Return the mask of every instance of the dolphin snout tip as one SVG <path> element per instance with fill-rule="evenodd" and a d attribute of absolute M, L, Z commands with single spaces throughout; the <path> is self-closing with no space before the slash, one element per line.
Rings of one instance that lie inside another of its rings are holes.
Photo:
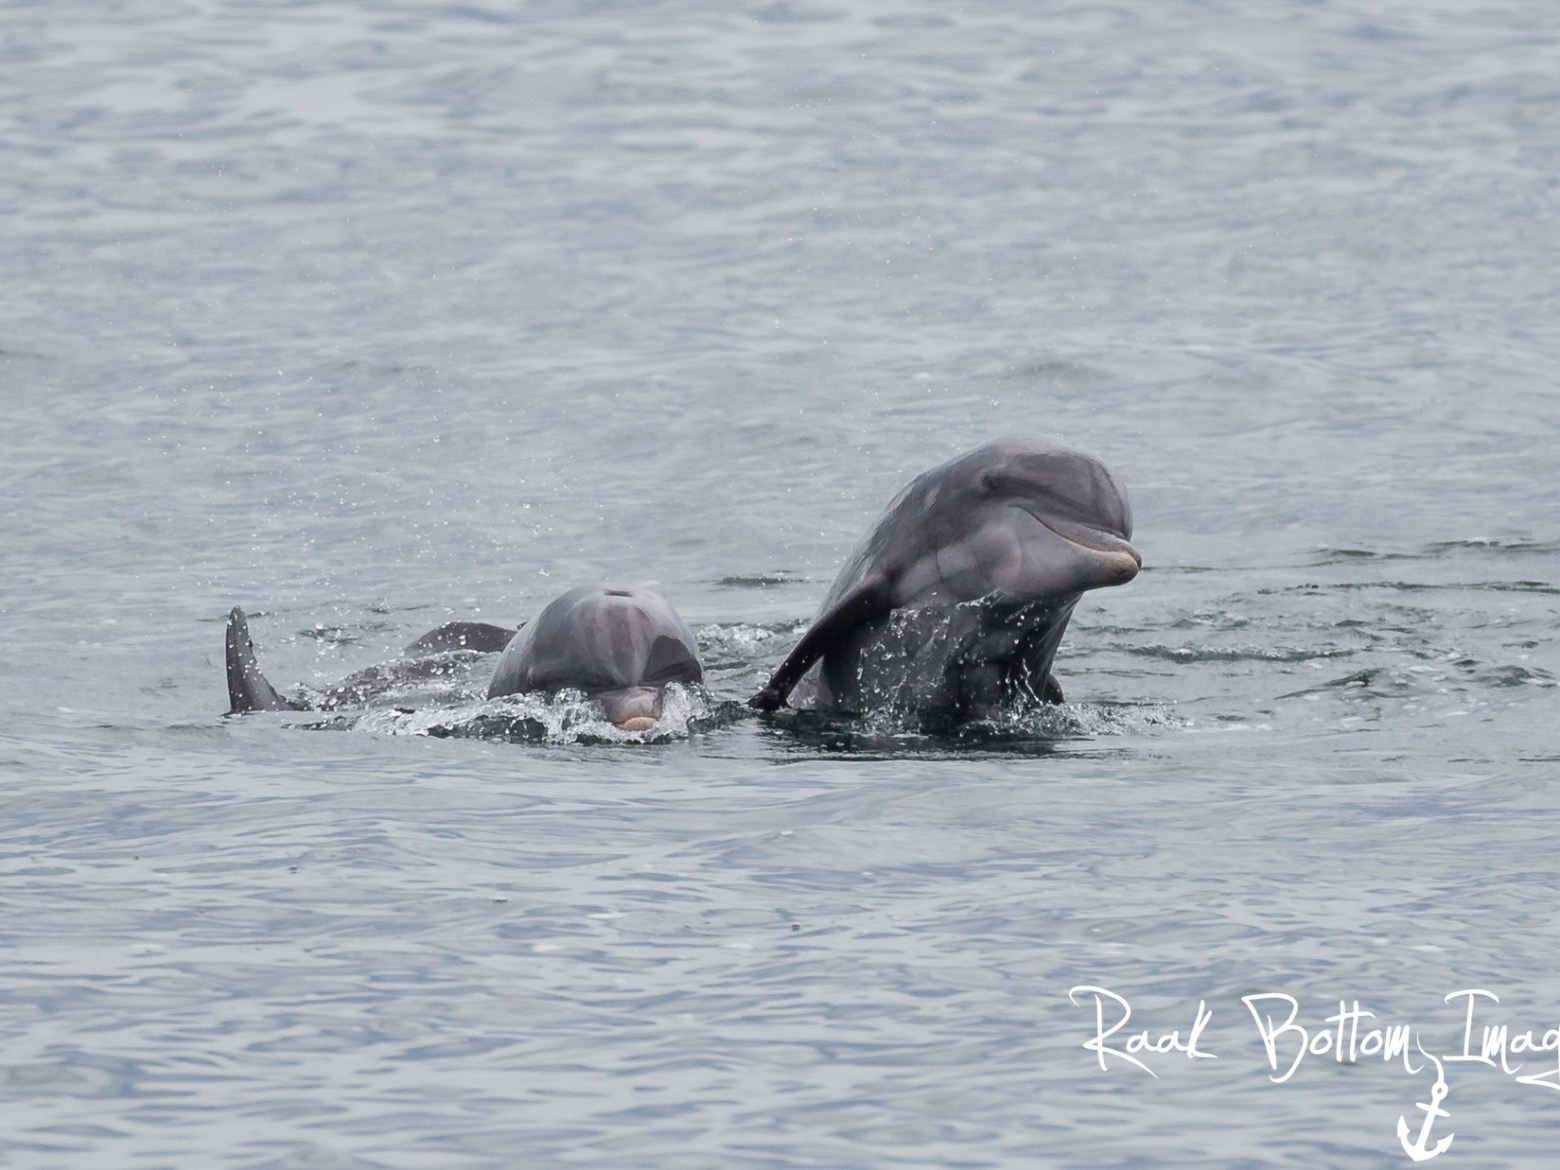
<path fill-rule="evenodd" d="M 1124 541 L 1111 558 L 1115 571 L 1115 579 L 1112 584 L 1126 584 L 1135 578 L 1142 566 L 1142 556 L 1134 546 Z"/>
<path fill-rule="evenodd" d="M 658 726 L 661 713 L 661 696 L 658 691 L 643 687 L 635 687 L 598 696 L 609 720 L 620 730 L 635 732 L 648 731 Z"/>

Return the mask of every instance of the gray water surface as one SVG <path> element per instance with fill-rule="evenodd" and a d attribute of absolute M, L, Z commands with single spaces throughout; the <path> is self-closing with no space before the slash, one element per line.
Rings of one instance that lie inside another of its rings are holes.
<path fill-rule="evenodd" d="M 0 881 L 0 1164 L 134 1168 L 1407 1166 L 1438 1060 L 1462 1052 L 1466 989 L 1479 989 L 1477 1021 L 1543 1040 L 1560 1022 L 1556 653 L 1560 608 L 1560 26 L 1544 3 L 774 4 L 165 4 L 0 3 Z M 1081 602 L 1057 666 L 1069 704 L 964 733 L 747 713 L 741 705 L 795 641 L 854 541 L 906 479 L 976 443 L 1017 430 L 1062 436 L 1102 455 L 1132 491 L 1143 574 Z M 568 585 L 597 578 L 656 585 L 697 630 L 710 678 L 654 743 L 614 734 L 583 710 L 540 703 L 521 732 L 482 723 L 487 659 L 434 687 L 350 715 L 223 718 L 222 620 L 243 604 L 268 675 L 289 694 L 316 692 L 450 618 L 520 623 Z M 1443 1167 L 1549 1166 L 1560 1112 L 1554 1043 L 1496 1066 L 1444 1061 Z M 1214 1057 L 1096 1055 L 1088 985 L 1120 995 L 1152 1045 L 1169 1033 Z M 1299 1029 L 1272 1070 L 1246 995 L 1288 994 L 1317 1049 L 1281 1084 Z M 1356 1001 L 1358 1030 L 1412 1025 L 1411 1063 L 1319 1049 Z"/>

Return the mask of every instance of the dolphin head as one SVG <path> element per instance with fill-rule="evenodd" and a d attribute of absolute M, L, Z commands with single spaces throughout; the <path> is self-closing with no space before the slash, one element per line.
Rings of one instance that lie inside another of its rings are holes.
<path fill-rule="evenodd" d="M 669 682 L 700 683 L 703 676 L 695 638 L 683 620 L 658 592 L 641 587 L 598 584 L 575 587 L 552 601 L 504 650 L 489 686 L 488 696 L 574 688 L 601 702 L 611 721 L 626 730 L 648 730 L 660 718 L 663 689 Z"/>
<path fill-rule="evenodd" d="M 1041 440 L 1009 440 L 989 447 L 995 461 L 976 475 L 977 489 L 993 504 L 1008 509 L 1021 552 L 1021 566 L 1005 589 L 1022 596 L 1072 594 L 1095 588 L 1123 584 L 1133 579 L 1141 567 L 1141 556 L 1131 544 L 1132 518 L 1127 494 L 1115 476 L 1100 460 L 1076 448 Z"/>
<path fill-rule="evenodd" d="M 1132 518 L 1126 493 L 1111 471 L 1098 459 L 1071 446 L 1043 439 L 1014 437 L 985 445 L 915 480 L 889 510 L 879 528 L 879 553 L 897 561 L 892 601 L 901 607 L 939 598 L 955 602 L 989 598 L 1023 606 L 1040 599 L 1073 599 L 1086 590 L 1129 582 L 1141 568 L 1141 556 L 1131 544 Z"/>
<path fill-rule="evenodd" d="M 602 707 L 609 721 L 622 730 L 637 732 L 649 731 L 656 727 L 662 715 L 664 691 L 657 687 L 629 687 L 600 692 L 592 696 Z"/>

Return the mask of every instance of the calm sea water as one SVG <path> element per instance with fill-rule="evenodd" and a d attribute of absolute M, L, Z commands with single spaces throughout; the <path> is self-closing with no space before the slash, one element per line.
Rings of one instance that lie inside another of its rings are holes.
<path fill-rule="evenodd" d="M 218 3 L 0 4 L 0 907 L 0 1164 L 135 1168 L 1396 1166 L 1454 1133 L 1444 1167 L 1549 1166 L 1560 1116 L 1559 979 L 1560 673 L 1560 35 L 1549 3 L 675 4 Z M 1058 434 L 1102 454 L 1133 492 L 1144 573 L 1082 602 L 1059 663 L 1066 709 L 947 739 L 896 726 L 752 717 L 737 707 L 793 643 L 851 544 L 903 481 L 974 443 L 1015 430 Z M 307 717 L 223 719 L 222 617 L 242 603 L 271 678 L 293 692 L 329 684 L 451 617 L 520 622 L 570 583 L 603 578 L 657 584 L 700 633 L 711 687 L 659 743 L 622 742 L 572 710 L 539 709 L 531 735 L 480 735 L 483 662 L 441 689 L 312 728 Z M 1488 1025 L 1507 1025 L 1506 1065 L 1458 1061 L 1470 1002 L 1474 1056 Z M 1133 1010 L 1099 1055 L 1083 1044 Z"/>

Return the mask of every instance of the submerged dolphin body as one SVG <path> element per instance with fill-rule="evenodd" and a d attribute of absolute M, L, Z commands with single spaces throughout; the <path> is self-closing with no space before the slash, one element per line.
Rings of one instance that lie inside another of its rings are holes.
<path fill-rule="evenodd" d="M 689 627 L 662 596 L 643 587 L 598 585 L 574 587 L 549 603 L 503 651 L 488 689 L 489 698 L 510 694 L 575 688 L 601 703 L 611 721 L 626 730 L 640 731 L 650 729 L 660 716 L 663 688 L 669 683 L 699 684 L 704 679 L 696 641 Z"/>
<path fill-rule="evenodd" d="M 359 671 L 331 687 L 320 700 L 319 708 L 329 710 L 366 703 L 370 699 L 408 681 L 444 674 L 458 654 L 493 653 L 503 649 L 516 633 L 514 629 L 478 622 L 450 622 L 431 631 L 409 644 L 394 661 Z M 284 699 L 260 671 L 243 608 L 235 607 L 230 613 L 226 625 L 225 656 L 231 715 L 261 710 L 307 709 L 304 704 Z"/>
<path fill-rule="evenodd" d="M 808 631 L 749 705 L 769 711 L 785 704 L 793 692 L 818 708 L 857 712 L 882 707 L 974 718 L 1019 700 L 1063 701 L 1051 669 L 1058 645 L 1079 596 L 1089 589 L 1126 583 L 1138 573 L 1142 559 L 1130 543 L 1131 515 L 1125 491 L 1110 470 L 1097 458 L 1059 442 L 1019 436 L 988 443 L 916 478 L 896 497 L 842 567 Z"/>
<path fill-rule="evenodd" d="M 488 697 L 574 688 L 601 702 L 611 721 L 628 730 L 647 730 L 659 719 L 663 688 L 667 682 L 700 683 L 703 677 L 696 641 L 685 623 L 659 594 L 644 588 L 591 585 L 574 588 L 550 603 L 522 632 L 486 623 L 451 622 L 414 640 L 395 661 L 361 671 L 329 689 L 318 704 L 327 710 L 360 704 L 406 681 L 444 673 L 458 654 L 503 652 L 488 689 Z M 236 607 L 229 615 L 226 636 L 226 656 L 231 715 L 260 710 L 286 710 L 298 706 L 283 698 L 259 671 L 243 610 Z"/>

